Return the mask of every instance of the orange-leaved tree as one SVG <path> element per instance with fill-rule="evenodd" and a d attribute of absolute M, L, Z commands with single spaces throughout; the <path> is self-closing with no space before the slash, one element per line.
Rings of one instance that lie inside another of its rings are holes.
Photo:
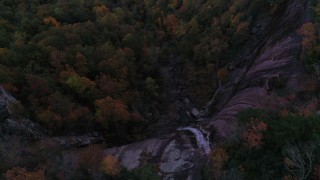
<path fill-rule="evenodd" d="M 50 16 L 49 16 L 45 18 L 44 17 L 43 21 L 45 25 L 51 25 L 55 27 L 59 27 L 60 26 L 60 22 L 57 21 L 54 17 Z"/>
<path fill-rule="evenodd" d="M 128 107 L 120 100 L 114 99 L 109 96 L 102 99 L 99 99 L 95 101 L 96 111 L 96 120 L 101 123 L 106 127 L 109 125 L 110 121 L 117 122 L 126 122 L 130 120 L 130 114 L 128 110 Z"/>
<path fill-rule="evenodd" d="M 302 42 L 303 48 L 308 49 L 310 49 L 314 47 L 317 39 L 316 30 L 316 28 L 314 24 L 310 22 L 309 23 L 305 23 L 298 31 L 299 34 L 303 36 L 303 40 Z"/>
<path fill-rule="evenodd" d="M 226 151 L 222 148 L 220 147 L 216 147 L 212 152 L 211 160 L 212 160 L 213 165 L 212 169 L 214 177 L 214 179 L 220 179 L 221 175 L 222 177 L 223 169 L 225 164 L 229 158 L 229 157 Z"/>
<path fill-rule="evenodd" d="M 120 167 L 121 169 L 120 164 L 118 158 L 114 156 L 110 155 L 107 156 L 103 159 L 101 164 L 101 168 L 104 173 L 109 174 L 113 176 L 115 176 L 119 174 L 120 172 Z"/>
<path fill-rule="evenodd" d="M 255 148 L 259 147 L 262 143 L 263 136 L 263 132 L 265 132 L 268 128 L 268 124 L 264 122 L 260 121 L 259 121 L 256 119 L 250 122 L 247 128 L 243 133 L 243 138 L 246 144 L 249 148 Z"/>

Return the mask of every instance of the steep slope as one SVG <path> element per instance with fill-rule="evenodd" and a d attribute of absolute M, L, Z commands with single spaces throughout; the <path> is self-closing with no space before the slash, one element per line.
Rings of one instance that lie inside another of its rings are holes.
<path fill-rule="evenodd" d="M 219 98 L 219 102 L 215 105 L 217 109 L 215 115 L 199 125 L 198 126 L 181 129 L 176 132 L 161 138 L 156 138 L 120 147 L 105 150 L 105 154 L 111 154 L 119 158 L 121 165 L 130 169 L 136 168 L 140 165 L 142 157 L 147 156 L 148 162 L 159 165 L 159 174 L 165 179 L 175 178 L 176 179 L 201 179 L 201 169 L 205 162 L 207 150 L 203 146 L 209 142 L 209 136 L 215 129 L 217 137 L 227 137 L 235 127 L 236 123 L 236 115 L 239 111 L 251 107 L 270 108 L 276 103 L 272 97 L 273 86 L 272 81 L 276 80 L 287 79 L 291 82 L 287 88 L 292 88 L 293 81 L 296 81 L 301 73 L 300 69 L 301 65 L 299 58 L 301 39 L 296 32 L 306 19 L 308 0 L 292 0 L 282 9 L 281 13 L 276 15 L 271 21 L 270 28 L 259 42 L 251 42 L 255 48 L 247 50 L 248 56 L 244 56 L 242 67 L 236 69 L 230 79 L 228 84 L 224 85 L 218 94 Z M 206 142 L 203 142 L 203 137 L 207 137 Z M 214 148 L 214 141 L 210 148 Z M 199 136 L 199 132 L 204 133 Z"/>
<path fill-rule="evenodd" d="M 306 16 L 307 1 L 292 1 L 287 7 L 283 14 L 273 20 L 271 29 L 264 39 L 261 46 L 251 52 L 257 52 L 253 57 L 253 63 L 247 65 L 243 74 L 238 74 L 241 70 L 234 72 L 234 79 L 239 76 L 243 78 L 234 83 L 237 85 L 226 87 L 220 96 L 230 96 L 231 93 L 237 91 L 229 101 L 222 108 L 222 110 L 212 119 L 208 121 L 210 125 L 214 126 L 219 136 L 226 136 L 230 129 L 231 124 L 235 119 L 234 115 L 241 110 L 252 107 L 257 107 L 266 108 L 275 104 L 271 94 L 274 87 L 271 82 L 277 79 L 280 81 L 290 80 L 291 82 L 301 76 L 301 70 L 302 64 L 299 59 L 301 44 L 301 39 L 296 31 L 304 23 Z"/>

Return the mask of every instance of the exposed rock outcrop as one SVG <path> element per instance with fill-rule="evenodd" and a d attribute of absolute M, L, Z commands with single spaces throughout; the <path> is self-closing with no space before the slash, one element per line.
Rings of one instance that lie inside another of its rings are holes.
<path fill-rule="evenodd" d="M 12 96 L 1 87 L 0 88 L 0 122 L 4 120 L 9 117 L 10 113 L 10 108 L 9 110 L 10 105 L 8 104 L 11 104 L 16 101 Z"/>
<path fill-rule="evenodd" d="M 3 137 L 13 135 L 18 135 L 24 138 L 31 140 L 36 140 L 40 139 L 45 136 L 45 129 L 43 128 L 38 124 L 28 119 L 20 117 L 17 117 L 13 115 L 15 109 L 14 109 L 16 104 L 19 103 L 15 98 L 2 87 L 0 85 L 0 135 Z"/>
<path fill-rule="evenodd" d="M 8 108 L 7 110 L 5 101 L 0 101 L 0 121 L 2 121 L 9 117 L 10 114 L 9 113 Z"/>
<path fill-rule="evenodd" d="M 113 148 L 105 150 L 105 154 L 113 155 L 119 158 L 121 165 L 129 169 L 130 170 L 139 167 L 144 162 L 151 164 L 157 164 L 159 168 L 159 175 L 164 179 L 197 179 L 201 174 L 201 170 L 204 164 L 206 156 L 206 152 L 191 139 L 195 137 L 193 134 L 186 131 L 182 131 L 181 133 L 168 135 L 168 136 L 160 138 L 155 138 L 132 144 L 116 148 Z"/>
<path fill-rule="evenodd" d="M 216 112 L 213 117 L 201 122 L 200 129 L 207 129 L 208 132 L 205 132 L 201 135 L 205 137 L 214 129 L 216 130 L 216 135 L 220 137 L 227 137 L 233 130 L 236 126 L 236 114 L 240 111 L 250 107 L 259 108 L 266 108 L 276 105 L 271 103 L 273 97 L 271 92 L 273 90 L 269 83 L 269 79 L 283 77 L 290 80 L 300 75 L 300 69 L 296 67 L 303 66 L 299 60 L 299 53 L 301 45 L 301 39 L 296 32 L 299 27 L 303 24 L 306 18 L 307 0 L 291 0 L 283 10 L 275 17 L 271 20 L 272 24 L 269 24 L 269 30 L 265 31 L 264 35 L 259 43 L 253 42 L 253 49 L 247 49 L 241 61 L 244 65 L 235 70 L 229 81 L 221 90 L 218 94 L 219 98 L 219 103 L 213 103 L 216 107 Z M 119 158 L 122 166 L 132 169 L 141 165 L 144 156 L 147 155 L 150 163 L 158 164 L 160 171 L 160 175 L 165 179 L 200 179 L 201 168 L 204 164 L 207 156 L 203 146 L 197 143 L 197 134 L 186 129 L 161 138 L 156 138 L 120 147 L 105 150 L 105 154 L 111 154 Z"/>

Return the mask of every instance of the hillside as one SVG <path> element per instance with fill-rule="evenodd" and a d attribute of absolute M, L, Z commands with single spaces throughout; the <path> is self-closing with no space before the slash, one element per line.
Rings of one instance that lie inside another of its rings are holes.
<path fill-rule="evenodd" d="M 4 179 L 198 179 L 296 179 L 319 178 L 320 156 L 319 151 L 319 87 L 318 83 L 319 69 L 319 3 L 315 1 L 299 0 L 170 0 L 144 1 L 72 0 L 68 1 L 52 0 L 5 1 L 0 1 L 0 81 L 1 85 L 0 156 L 0 173 Z"/>

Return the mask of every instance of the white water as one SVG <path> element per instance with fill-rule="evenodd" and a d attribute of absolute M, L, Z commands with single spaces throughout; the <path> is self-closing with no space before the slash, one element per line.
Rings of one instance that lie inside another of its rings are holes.
<path fill-rule="evenodd" d="M 179 131 L 189 131 L 193 133 L 196 139 L 198 147 L 202 149 L 206 154 L 209 154 L 211 150 L 210 148 L 209 141 L 203 134 L 200 130 L 192 127 L 187 127 L 183 128 L 178 128 Z"/>

